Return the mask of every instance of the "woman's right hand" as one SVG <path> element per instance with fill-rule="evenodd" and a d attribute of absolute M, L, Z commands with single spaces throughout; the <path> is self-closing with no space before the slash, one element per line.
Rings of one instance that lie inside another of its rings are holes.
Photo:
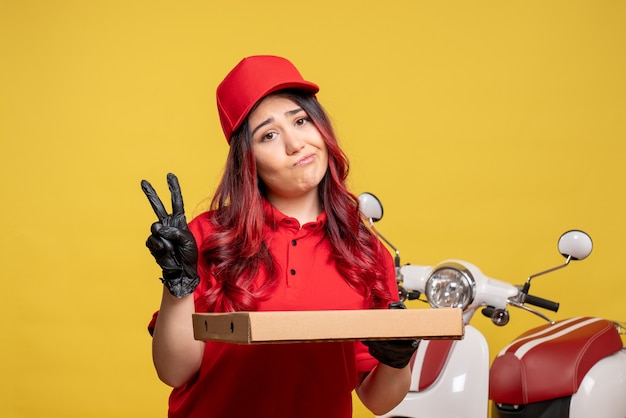
<path fill-rule="evenodd" d="M 198 252 L 195 240 L 187 226 L 182 195 L 177 177 L 171 173 L 167 173 L 167 181 L 171 195 L 172 207 L 172 213 L 168 214 L 161 200 L 152 186 L 148 181 L 142 179 L 141 186 L 143 191 L 146 195 L 158 219 L 151 227 L 151 234 L 146 241 L 146 245 L 162 269 L 162 281 L 172 295 L 177 298 L 181 298 L 192 293 L 199 284 L 199 276 L 197 272 L 197 264 Z"/>

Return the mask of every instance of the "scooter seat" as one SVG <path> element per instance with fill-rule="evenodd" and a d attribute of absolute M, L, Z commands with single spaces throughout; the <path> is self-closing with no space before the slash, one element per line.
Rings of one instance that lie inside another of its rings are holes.
<path fill-rule="evenodd" d="M 622 341 L 612 322 L 600 318 L 578 317 L 557 322 L 553 325 L 547 325 L 535 328 L 523 334 L 501 351 L 495 358 L 490 371 L 490 399 L 496 403 L 516 405 L 521 405 L 571 395 L 577 391 L 582 380 L 591 367 L 603 358 L 622 349 Z"/>

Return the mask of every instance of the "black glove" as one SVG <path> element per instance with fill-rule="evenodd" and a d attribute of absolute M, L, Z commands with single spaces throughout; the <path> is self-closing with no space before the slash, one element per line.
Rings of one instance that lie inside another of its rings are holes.
<path fill-rule="evenodd" d="M 364 345 L 368 346 L 369 352 L 373 357 L 381 363 L 391 367 L 401 369 L 407 366 L 418 347 L 420 340 L 371 340 L 367 341 L 362 341 Z M 389 305 L 389 309 L 406 309 L 406 306 L 401 302 L 394 302 Z"/>
<path fill-rule="evenodd" d="M 159 220 L 151 226 L 151 234 L 146 241 L 146 245 L 161 268 L 163 276 L 161 280 L 173 296 L 181 298 L 192 293 L 199 283 L 199 276 L 197 272 L 197 264 L 198 252 L 195 240 L 188 228 L 185 216 L 182 195 L 177 177 L 173 173 L 168 173 L 167 178 L 169 188 L 171 193 L 172 209 L 172 215 L 168 214 L 162 202 L 154 189 L 148 181 L 142 179 L 141 186 Z"/>

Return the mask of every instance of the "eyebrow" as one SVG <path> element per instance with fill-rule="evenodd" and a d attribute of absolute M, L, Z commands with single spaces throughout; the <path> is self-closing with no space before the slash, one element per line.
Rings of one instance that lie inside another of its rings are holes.
<path fill-rule="evenodd" d="M 251 133 L 251 136 L 255 136 L 254 135 L 260 128 L 273 122 L 275 118 L 271 117 L 270 117 L 255 127 Z M 304 109 L 300 107 L 297 108 L 286 112 L 285 111 L 285 116 L 288 117 L 293 116 L 299 113 L 304 111 Z"/>

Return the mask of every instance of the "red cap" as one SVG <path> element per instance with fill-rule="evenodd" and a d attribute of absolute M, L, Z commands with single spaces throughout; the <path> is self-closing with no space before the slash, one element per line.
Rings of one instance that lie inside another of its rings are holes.
<path fill-rule="evenodd" d="M 217 88 L 217 104 L 221 125 L 226 138 L 229 143 L 232 133 L 239 128 L 254 105 L 265 96 L 276 91 L 290 88 L 303 90 L 314 94 L 318 92 L 319 88 L 316 84 L 304 80 L 295 66 L 289 61 L 281 57 L 264 55 L 244 58 L 234 67 Z"/>

